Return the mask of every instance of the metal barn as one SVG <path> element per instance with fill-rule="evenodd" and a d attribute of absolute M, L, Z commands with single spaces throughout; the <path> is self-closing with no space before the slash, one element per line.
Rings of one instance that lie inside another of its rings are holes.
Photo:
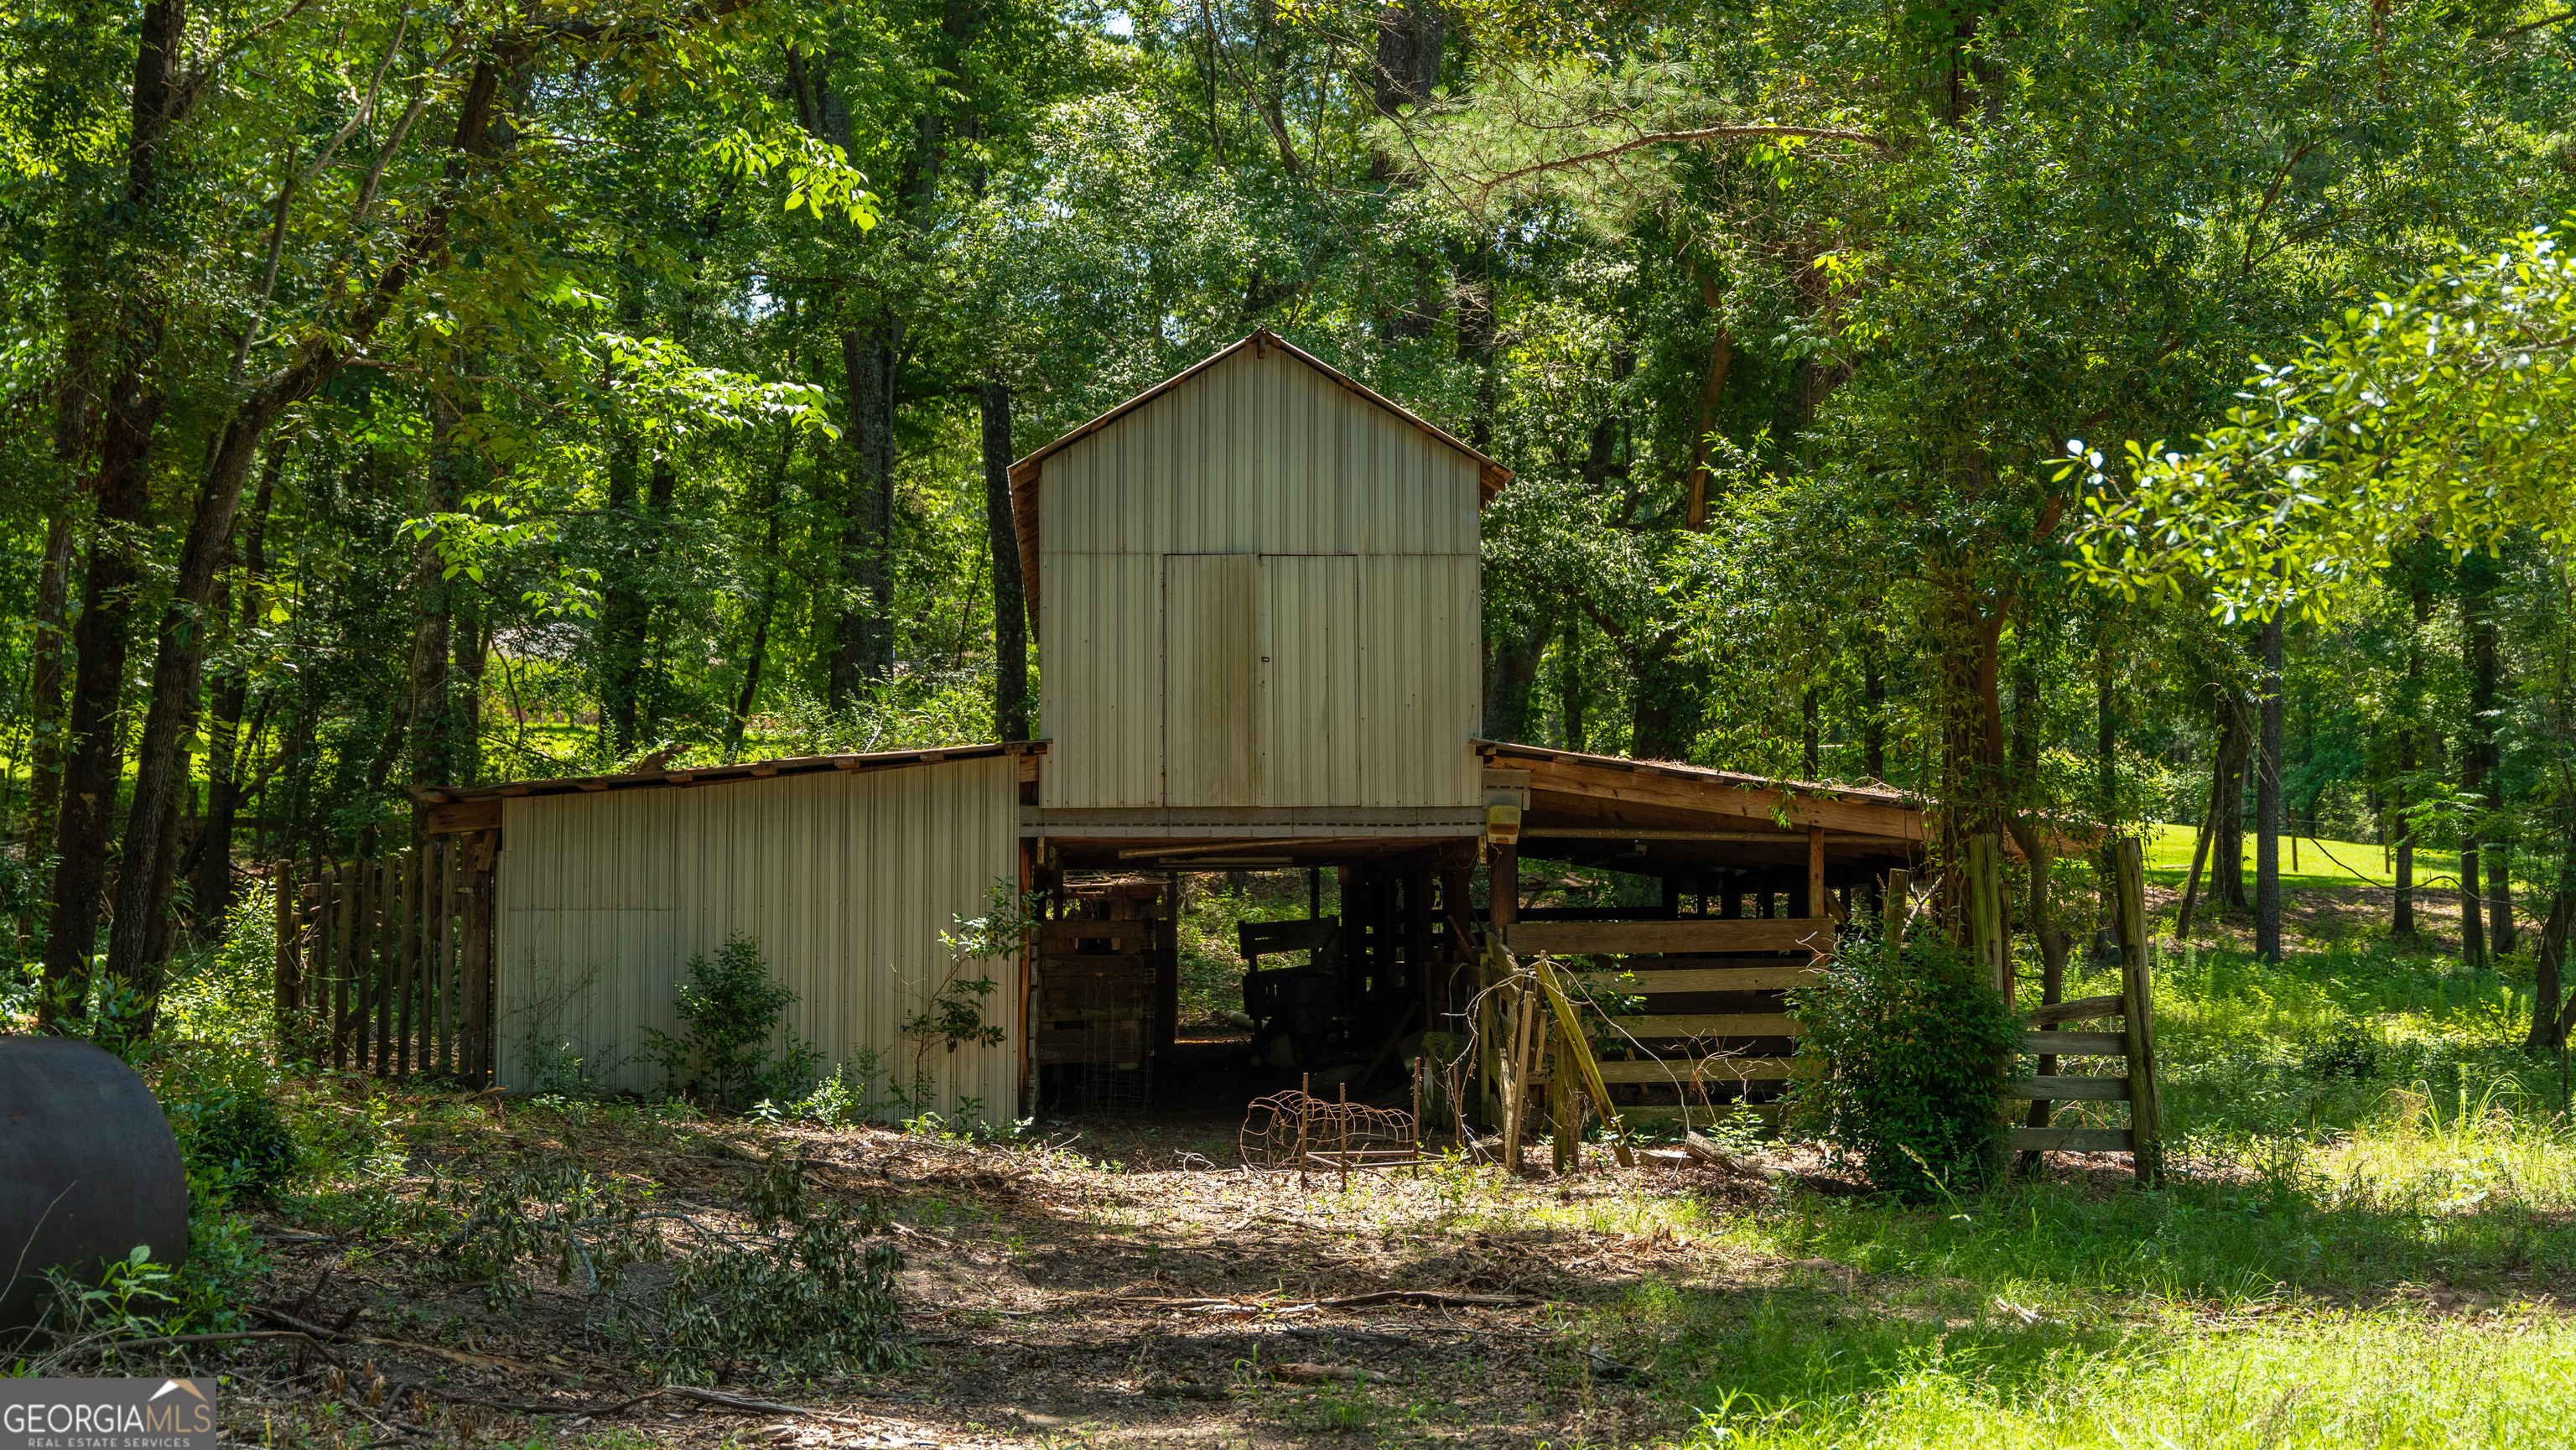
<path fill-rule="evenodd" d="M 1409 1059 L 1482 1051 L 1476 1076 L 1527 1081 L 1493 1056 L 1488 944 L 1559 956 L 1620 1000 L 1599 1072 L 1634 1117 L 1774 1094 L 1792 1046 L 1779 995 L 1831 942 L 1853 892 L 1920 860 L 1925 817 L 1893 792 L 1791 782 L 1480 740 L 1479 512 L 1512 477 L 1491 459 L 1279 338 L 1259 332 L 1024 458 L 1010 471 L 1016 524 L 1043 657 L 1040 742 L 730 765 L 424 792 L 436 830 L 476 842 L 489 918 L 491 1073 L 515 1087 L 554 1049 L 584 1057 L 616 1087 L 651 1088 L 641 1029 L 673 1030 L 672 997 L 690 956 L 750 932 L 798 998 L 791 1027 L 834 1061 L 905 1054 L 904 1022 L 951 964 L 940 933 L 1007 881 L 1041 909 L 1021 960 L 990 964 L 1002 1045 L 938 1054 L 941 1092 L 999 1118 L 1039 1107 L 1134 1108 L 1184 1092 L 1235 1106 L 1271 1087 L 1339 1081 L 1355 1093 L 1395 1091 Z M 1184 1056 L 1176 1043 L 1177 892 L 1192 873 L 1285 871 L 1338 882 L 1336 914 L 1240 928 L 1248 1040 L 1227 1043 L 1224 1071 L 1155 1075 Z M 1640 883 L 1629 907 L 1525 910 L 1520 854 L 1626 872 Z"/>

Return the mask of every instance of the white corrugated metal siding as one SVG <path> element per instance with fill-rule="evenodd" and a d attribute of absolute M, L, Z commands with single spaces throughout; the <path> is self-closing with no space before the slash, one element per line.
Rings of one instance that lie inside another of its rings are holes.
<path fill-rule="evenodd" d="M 643 1025 L 678 1033 L 675 996 L 693 952 L 713 955 L 735 931 L 758 938 L 774 978 L 798 993 L 787 1024 L 821 1051 L 828 1068 L 873 1047 L 909 1075 L 911 1052 L 900 1025 L 949 971 L 940 936 L 956 916 L 981 916 L 991 883 L 1017 876 L 1018 758 L 1003 756 L 863 773 L 810 774 L 719 785 L 510 799 L 505 803 L 497 885 L 498 1065 L 502 1082 L 521 1087 L 530 1044 L 567 1041 L 606 1086 L 643 1091 L 662 1086 L 661 1069 L 643 1059 Z M 1015 1116 L 1023 1028 L 1016 962 L 969 963 L 968 976 L 990 975 L 1002 987 L 986 998 L 986 1020 L 1006 1028 L 1006 1044 L 929 1055 L 945 1112 L 970 1095 L 997 1121 Z"/>
<path fill-rule="evenodd" d="M 1320 595 L 1294 606 L 1300 619 L 1349 633 L 1331 647 L 1351 663 L 1296 677 L 1299 691 L 1282 718 L 1276 689 L 1262 725 L 1269 755 L 1256 769 L 1262 806 L 1475 806 L 1482 798 L 1469 744 L 1479 723 L 1478 464 L 1280 351 L 1263 358 L 1245 351 L 1049 458 L 1044 465 L 1039 527 L 1043 726 L 1054 743 L 1041 788 L 1045 807 L 1237 806 L 1241 782 L 1198 763 L 1219 741 L 1192 744 L 1186 770 L 1168 770 L 1171 669 L 1162 657 L 1174 628 L 1198 645 L 1206 636 L 1193 622 L 1165 619 L 1170 555 L 1357 556 L 1353 605 L 1324 611 Z M 1284 644 L 1272 611 L 1306 595 L 1264 587 L 1264 630 L 1278 648 L 1309 659 L 1315 646 Z M 1342 681 L 1340 697 L 1306 691 L 1317 679 Z M 1279 730 L 1281 719 L 1322 722 L 1322 729 Z M 1228 800 L 1192 798 L 1215 788 Z"/>
<path fill-rule="evenodd" d="M 1165 779 L 1173 798 L 1210 806 L 1261 805 L 1259 706 L 1265 684 L 1256 654 L 1259 625 L 1258 555 L 1171 555 L 1164 561 Z"/>

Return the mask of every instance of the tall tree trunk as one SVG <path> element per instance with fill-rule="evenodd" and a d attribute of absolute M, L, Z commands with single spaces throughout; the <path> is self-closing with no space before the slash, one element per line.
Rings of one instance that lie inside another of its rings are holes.
<path fill-rule="evenodd" d="M 1559 702 L 1565 749 L 1577 752 L 1588 751 L 1585 714 L 1586 694 L 1581 655 L 1581 626 L 1579 617 L 1570 612 L 1564 621 L 1559 649 Z"/>
<path fill-rule="evenodd" d="M 2488 794 L 2490 766 L 2494 753 L 2492 717 L 2496 671 L 2495 637 L 2490 598 L 2494 580 L 2493 560 L 2487 554 L 2473 551 L 2460 560 L 2456 574 L 2462 617 L 2462 666 L 2469 685 L 2469 710 L 2460 747 L 2462 795 L 2483 801 Z M 2485 928 L 2481 883 L 2485 841 L 2482 824 L 2473 819 L 2464 826 L 2460 844 L 2460 893 L 2464 961 L 2473 969 L 2487 961 L 2490 945 L 2500 952 L 2510 925 L 2490 938 Z"/>
<path fill-rule="evenodd" d="M 1885 645 L 1883 633 L 1873 627 L 1864 641 L 1862 649 L 1864 717 L 1862 731 L 1865 773 L 1870 780 L 1883 783 L 1887 780 L 1886 741 L 1887 692 L 1885 674 Z"/>
<path fill-rule="evenodd" d="M 2477 566 L 2463 561 L 2461 575 L 2464 591 L 2475 588 L 2475 596 L 2464 598 L 2470 722 L 2489 826 L 2479 834 L 2488 892 L 2486 930 L 2486 947 L 2498 958 L 2513 950 L 2514 938 L 2508 842 L 2494 838 L 2503 825 L 2503 784 L 2500 753 L 2494 721 L 2501 678 L 2497 626 L 2492 601 L 2495 569 L 2481 554 Z"/>
<path fill-rule="evenodd" d="M 31 756 L 26 825 L 19 838 L 21 864 L 32 879 L 52 849 L 60 799 L 64 746 L 64 688 L 68 641 L 70 590 L 82 504 L 79 485 L 91 461 L 97 398 L 89 340 L 72 331 L 57 395 L 53 434 L 54 461 L 60 472 L 49 517 L 33 615 L 28 703 Z M 33 902 L 17 927 L 21 939 L 33 936 Z"/>
<path fill-rule="evenodd" d="M 1516 743 L 1539 744 L 1531 715 L 1531 698 L 1550 632 L 1544 622 L 1521 634 L 1489 636 L 1487 643 L 1488 655 L 1484 678 L 1484 702 L 1481 728 L 1486 738 Z"/>
<path fill-rule="evenodd" d="M 1373 100 L 1378 116 L 1392 118 L 1429 102 L 1440 82 L 1445 54 L 1446 26 L 1439 6 L 1432 0 L 1400 0 L 1380 6 L 1374 64 L 1376 75 Z M 1407 241 L 1398 247 L 1398 261 L 1409 274 L 1377 290 L 1377 330 L 1387 340 L 1427 337 L 1441 319 L 1445 290 L 1440 284 L 1433 250 Z M 1372 174 L 1376 179 L 1402 190 L 1419 189 L 1419 175 L 1399 168 L 1393 157 L 1382 150 L 1373 153 Z"/>
<path fill-rule="evenodd" d="M 1946 585 L 1939 656 L 1943 809 L 1938 825 L 1942 874 L 1941 913 L 1954 945 L 1971 952 L 1999 990 L 2010 990 L 2010 962 L 2004 915 L 2001 837 L 2007 825 L 2000 793 L 2005 765 L 2000 689 L 2000 640 L 2009 603 L 1982 608 L 1973 584 L 1955 579 Z"/>
<path fill-rule="evenodd" d="M 2391 935 L 2402 940 L 2416 937 L 2415 831 L 2407 813 L 2411 774 L 2424 767 L 2423 746 L 2428 730 L 2424 722 L 2422 637 L 2430 619 L 2431 597 L 2421 570 L 2401 552 L 2396 563 L 2403 574 L 2411 608 L 2412 624 L 2405 649 L 2405 668 L 2398 703 L 2400 721 L 2397 737 L 2401 780 L 2391 790 L 2391 810 L 2397 829 L 2394 847 L 2394 899 Z"/>
<path fill-rule="evenodd" d="M 125 838 L 127 844 L 106 966 L 110 974 L 133 989 L 143 1004 L 138 1028 L 150 1032 L 166 959 L 168 914 L 176 868 L 175 803 L 188 778 L 185 739 L 197 718 L 206 636 L 203 621 L 247 478 L 268 430 L 283 413 L 325 385 L 356 350 L 367 343 L 424 265 L 444 253 L 448 224 L 466 175 L 460 158 L 447 166 L 445 188 L 404 233 L 401 247 L 337 328 L 304 339 L 287 363 L 261 379 L 236 402 L 211 451 L 159 632 Z M 498 94 L 499 73 L 492 61 L 478 62 L 460 102 L 456 148 L 462 154 L 491 155 L 486 127 Z"/>
<path fill-rule="evenodd" d="M 2561 829 L 2560 854 L 2556 876 L 2537 948 L 2533 1021 L 2525 1045 L 2534 1050 L 2561 1048 L 2566 1044 L 2568 1025 L 2561 1001 L 2565 986 L 2565 968 L 2571 932 L 2576 930 L 2576 801 L 2560 805 Z"/>
<path fill-rule="evenodd" d="M 1008 470 L 1013 459 L 1012 399 L 1009 387 L 995 378 L 981 383 L 978 393 L 994 613 L 995 680 L 994 725 L 1004 741 L 1030 740 L 1033 725 L 1028 694 L 1026 597 Z"/>
<path fill-rule="evenodd" d="M 463 785 L 475 784 L 482 777 L 480 735 L 484 704 L 483 685 L 489 662 L 491 623 L 483 587 L 460 579 L 451 590 L 452 646 L 450 719 L 453 731 L 448 744 L 446 781 Z"/>
<path fill-rule="evenodd" d="M 82 335 L 88 321 L 75 320 L 66 356 L 99 358 L 107 365 L 97 467 L 92 488 L 96 510 L 82 589 L 82 613 L 73 633 L 74 679 L 54 845 L 56 860 L 39 1021 L 50 1026 L 66 1013 L 85 1016 L 92 958 L 105 895 L 116 798 L 123 771 L 122 733 L 115 723 L 129 654 L 133 597 L 140 579 L 138 528 L 148 514 L 151 450 L 166 398 L 157 370 L 167 318 L 156 280 L 139 274 L 149 265 L 136 255 L 115 255 L 123 274 L 97 281 L 111 299 L 99 305 L 105 337 L 94 343 Z M 128 173 L 118 238 L 138 219 L 159 216 L 163 154 L 182 101 L 177 80 L 187 21 L 185 0 L 151 0 L 142 11 L 129 102 Z"/>
<path fill-rule="evenodd" d="M 192 874 L 194 911 L 201 926 L 219 929 L 232 901 L 231 838 L 241 796 L 240 724 L 249 694 L 249 672 L 245 664 L 226 673 L 213 691 L 207 728 L 207 810 L 182 874 Z M 257 628 L 267 605 L 260 581 L 266 570 L 264 534 L 286 448 L 283 438 L 268 443 L 248 518 L 244 524 L 239 560 L 243 583 L 237 610 L 222 611 L 233 616 L 235 641 L 248 638 Z"/>
<path fill-rule="evenodd" d="M 635 511 L 641 472 L 641 443 L 631 425 L 621 420 L 608 449 L 606 513 L 609 527 L 616 531 L 616 573 L 602 591 L 599 619 L 602 724 L 608 756 L 621 763 L 636 751 L 645 633 L 643 587 L 635 572 L 636 538 L 645 526 Z M 641 330 L 640 308 L 631 289 L 625 306 L 628 327 Z"/>
<path fill-rule="evenodd" d="M 452 591 L 435 533 L 415 541 L 409 585 L 413 629 L 406 673 L 407 725 L 406 777 L 413 784 L 443 783 L 450 773 L 447 747 L 451 740 Z M 449 512 L 460 495 L 463 444 L 456 435 L 464 416 L 453 400 L 438 392 L 431 396 L 432 441 L 430 465 L 419 503 L 424 512 Z M 414 807 L 411 840 L 415 847 L 427 839 L 426 807 Z"/>
<path fill-rule="evenodd" d="M 726 759 L 738 759 L 755 704 L 769 644 L 769 636 L 778 596 L 780 575 L 779 522 L 785 479 L 797 442 L 793 423 L 782 427 L 782 449 L 764 501 L 764 578 L 755 606 L 753 633 L 749 642 L 742 684 L 727 726 Z"/>
<path fill-rule="evenodd" d="M 2280 874 L 2280 839 L 2282 824 L 2282 784 L 2284 664 L 2283 620 L 2277 611 L 2262 627 L 2263 677 L 2262 681 L 2260 758 L 2257 764 L 2258 819 L 2255 948 L 2258 957 L 2278 961 L 2282 951 L 2283 904 Z"/>
<path fill-rule="evenodd" d="M 847 583 L 834 629 L 829 669 L 829 696 L 835 709 L 854 708 L 869 688 L 892 675 L 894 644 L 891 556 L 894 471 L 892 430 L 898 327 L 891 319 L 881 318 L 841 333 L 851 456 L 848 513 L 840 548 Z"/>
<path fill-rule="evenodd" d="M 2244 778 L 2252 750 L 2252 737 L 2244 701 L 2223 684 L 2214 688 L 2218 729 L 2216 757 L 2218 808 L 2214 826 L 2211 874 L 2211 897 L 2221 908 L 2250 909 L 2251 903 L 2245 880 L 2243 799 Z"/>
<path fill-rule="evenodd" d="M 25 828 L 21 836 L 21 864 L 32 874 L 51 851 L 60 796 L 63 755 L 63 692 L 69 606 L 69 585 L 74 559 L 76 509 L 71 498 L 61 498 L 48 524 L 32 626 L 29 702 L 31 746 L 30 786 Z M 31 932 L 32 920 L 19 924 L 22 935 Z"/>
<path fill-rule="evenodd" d="M 1676 628 L 1645 641 L 1631 651 L 1632 697 L 1630 755 L 1636 758 L 1686 761 L 1699 736 L 1706 700 L 1704 684 L 1678 657 L 1679 632 Z"/>
<path fill-rule="evenodd" d="M 1686 525 L 1692 532 L 1704 532 L 1709 524 L 1708 462 L 1711 435 L 1716 428 L 1718 412 L 1731 371 L 1733 344 L 1730 328 L 1717 316 L 1721 298 L 1714 283 L 1701 278 L 1700 285 L 1703 300 L 1717 325 L 1697 406 L 1687 481 Z"/>

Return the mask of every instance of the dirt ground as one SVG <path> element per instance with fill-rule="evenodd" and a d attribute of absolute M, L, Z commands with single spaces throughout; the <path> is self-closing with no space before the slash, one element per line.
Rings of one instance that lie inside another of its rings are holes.
<path fill-rule="evenodd" d="M 536 1445 L 1081 1446 L 1640 1445 L 1673 1442 L 1693 1425 L 1684 1387 L 1654 1382 L 1651 1345 L 1619 1343 L 1622 1302 L 1638 1292 L 1749 1296 L 1786 1286 L 1854 1297 L 1853 1313 L 1874 1313 L 1866 1277 L 1825 1261 L 1768 1259 L 1717 1238 L 1718 1210 L 1764 1206 L 1789 1193 L 1861 1193 L 1804 1147 L 1750 1154 L 1734 1169 L 1659 1162 L 1622 1170 L 1595 1144 L 1574 1176 L 1552 1177 L 1543 1146 L 1520 1181 L 1456 1160 L 1350 1179 L 1246 1162 L 1239 1103 L 1295 1083 L 1236 1071 L 1222 1041 L 1189 1043 L 1152 1114 L 1130 1119 L 1042 1116 L 1020 1142 L 977 1143 L 870 1127 L 835 1131 L 658 1115 L 631 1104 L 548 1106 L 500 1097 L 397 1097 L 411 1153 L 391 1195 L 414 1200 L 436 1176 L 471 1178 L 500 1162 L 569 1161 L 653 1192 L 659 1209 L 713 1228 L 739 1228 L 761 1162 L 785 1145 L 802 1153 L 808 1190 L 822 1199 L 885 1204 L 906 1262 L 897 1290 L 911 1353 L 905 1368 L 873 1378 L 781 1383 L 740 1364 L 713 1383 L 667 1392 L 586 1323 L 580 1286 L 551 1283 L 498 1313 L 425 1242 L 314 1213 L 266 1212 L 260 1230 L 275 1258 L 251 1317 L 263 1334 L 311 1328 L 322 1345 L 287 1338 L 221 1347 L 227 1437 L 237 1442 L 335 1447 L 489 1443 Z M 2294 892 L 2292 930 L 2316 940 L 2385 927 L 2389 890 L 2355 887 Z M 2125 1155 L 2051 1155 L 2048 1170 L 2111 1189 L 2129 1177 Z M 2418 901 L 2428 930 L 2457 929 L 2453 893 L 2424 891 Z M 2193 935 L 2204 943 L 2244 936 L 2244 922 L 2204 913 Z M 355 1104 L 367 1090 L 356 1080 L 320 1088 Z M 2170 912 L 2177 893 L 2151 886 L 2152 908 Z M 668 1268 L 644 1264 L 635 1281 L 648 1290 Z"/>
<path fill-rule="evenodd" d="M 1686 1429 L 1689 1416 L 1621 1355 L 1648 1356 L 1603 1337 L 1604 1312 L 1645 1282 L 1726 1292 L 1849 1273 L 1829 1264 L 1765 1260 L 1673 1229 L 1682 1206 L 1746 1207 L 1791 1187 L 1857 1193 L 1804 1149 L 1751 1156 L 1736 1172 L 1698 1164 L 1617 1168 L 1596 1144 L 1575 1176 L 1550 1177 L 1541 1148 L 1526 1181 L 1455 1163 L 1351 1178 L 1246 1166 L 1231 1112 L 1037 1124 L 1035 1144 L 978 1144 L 873 1128 L 832 1131 L 702 1121 L 675 1128 L 648 1115 L 420 1098 L 405 1193 L 504 1159 L 568 1158 L 655 1190 L 663 1208 L 731 1226 L 765 1155 L 793 1143 L 816 1196 L 889 1205 L 906 1262 L 898 1290 L 914 1363 L 878 1378 L 786 1385 L 745 1374 L 694 1399 L 664 1395 L 585 1328 L 580 1287 L 551 1284 L 496 1314 L 427 1247 L 266 1215 L 260 1229 L 276 1255 L 255 1324 L 328 1330 L 326 1354 L 294 1339 L 231 1348 L 223 1413 L 231 1438 L 254 1443 L 394 1446 L 506 1438 L 507 1443 L 1068 1446 L 1536 1445 L 1658 1443 Z"/>

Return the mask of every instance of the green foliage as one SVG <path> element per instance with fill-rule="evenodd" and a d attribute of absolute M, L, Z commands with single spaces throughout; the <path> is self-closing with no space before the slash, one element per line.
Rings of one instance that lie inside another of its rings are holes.
<path fill-rule="evenodd" d="M 566 1160 L 521 1163 L 472 1179 L 440 1179 L 423 1198 L 424 1207 L 450 1214 L 455 1224 L 438 1242 L 438 1251 L 461 1280 L 483 1284 L 487 1305 L 498 1312 L 531 1290 L 533 1270 L 550 1268 L 555 1285 L 571 1285 L 578 1276 L 585 1296 L 616 1308 L 627 1270 L 636 1263 L 657 1262 L 667 1255 L 664 1241 L 644 1220 L 652 1208 L 649 1191 Z"/>
<path fill-rule="evenodd" d="M 757 939 L 737 932 L 712 959 L 693 953 L 688 964 L 690 979 L 677 990 L 676 1010 L 688 1030 L 675 1036 L 648 1026 L 642 1029 L 650 1057 L 668 1072 L 671 1091 L 719 1108 L 740 1109 L 763 1099 L 786 1097 L 810 1085 L 821 1056 L 793 1033 L 773 1052 L 785 1011 L 798 999 L 792 989 L 771 980 Z"/>
<path fill-rule="evenodd" d="M 269 892 L 253 892 L 234 905 L 224 919 L 220 936 L 212 947 L 186 955 L 177 962 L 161 999 L 165 1034 L 183 1039 L 257 1052 L 269 1049 L 275 1021 L 274 979 L 276 954 L 275 905 Z"/>
<path fill-rule="evenodd" d="M 150 1247 L 137 1245 L 126 1258 L 109 1263 L 96 1285 L 83 1283 L 56 1269 L 45 1274 L 49 1289 L 46 1321 L 56 1332 L 76 1337 L 123 1338 L 170 1333 L 180 1317 L 174 1270 L 152 1260 Z"/>
<path fill-rule="evenodd" d="M 907 1106 L 899 1090 L 888 1088 L 884 1099 L 877 1095 L 885 1073 L 884 1052 L 873 1048 L 859 1048 L 851 1061 L 839 1064 L 817 1082 L 811 1092 L 789 1104 L 763 1103 L 758 1111 L 777 1119 L 805 1122 L 826 1127 L 848 1127 L 876 1120 L 890 1107 Z"/>
<path fill-rule="evenodd" d="M 818 1375 L 885 1370 L 902 1364 L 901 1324 L 893 1286 L 902 1258 L 886 1237 L 890 1219 L 878 1206 L 851 1213 L 834 1204 L 694 1254 L 677 1266 L 666 1301 L 662 1343 L 651 1352 L 657 1368 L 668 1379 L 704 1382 L 737 1361 L 749 1361 L 774 1375 Z"/>
<path fill-rule="evenodd" d="M 306 1154 L 280 1108 L 263 1065 L 251 1059 L 231 1058 L 209 1061 L 193 1072 L 165 1074 L 161 1101 L 192 1177 L 219 1186 L 225 1194 L 270 1195 L 294 1180 L 305 1166 Z"/>
<path fill-rule="evenodd" d="M 1965 953 L 1920 938 L 1893 952 L 1877 937 L 1848 942 L 1824 967 L 1815 983 L 1789 993 L 1789 1013 L 1804 1029 L 1796 1053 L 1813 1070 L 1792 1081 L 1792 1121 L 1862 1168 L 1877 1187 L 1910 1199 L 1982 1189 L 2001 1169 L 2000 1073 L 2018 1044 L 2019 1027 L 2011 1011 Z"/>
<path fill-rule="evenodd" d="M 2290 362 L 2258 366 L 2239 405 L 2186 452 L 2130 442 L 2117 466 L 2075 441 L 2060 469 L 2093 485 L 2082 567 L 2093 580 L 2128 590 L 2204 585 L 2221 611 L 2261 615 L 2312 594 L 2345 594 L 2386 567 L 2393 553 L 2428 535 L 2455 555 L 2493 547 L 2516 530 L 2562 546 L 2576 509 L 2567 481 L 2576 475 L 2576 357 L 2567 340 L 2576 314 L 2576 269 L 2554 230 L 2538 228 L 2512 236 L 2499 248 L 2428 269 L 2400 295 L 2381 294 L 2325 323 Z"/>

